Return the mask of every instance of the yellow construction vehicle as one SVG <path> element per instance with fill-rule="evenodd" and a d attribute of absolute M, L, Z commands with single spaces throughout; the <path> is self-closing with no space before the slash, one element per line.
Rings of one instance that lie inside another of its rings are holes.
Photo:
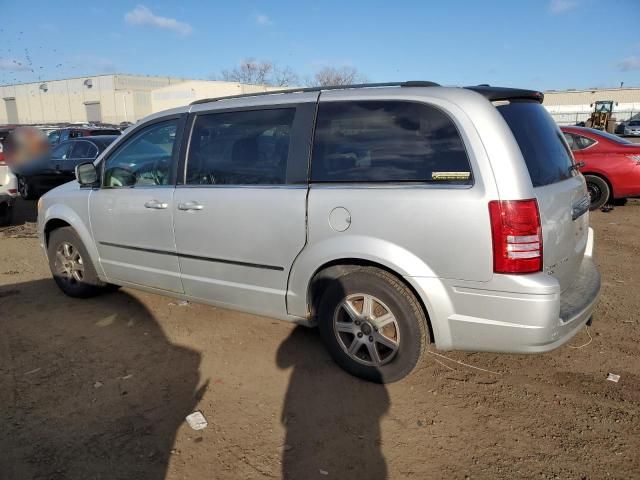
<path fill-rule="evenodd" d="M 594 105 L 594 110 L 592 113 L 590 118 L 586 121 L 585 126 L 605 131 L 609 133 L 614 133 L 616 124 L 616 120 L 613 116 L 613 109 L 614 101 L 596 101 Z"/>

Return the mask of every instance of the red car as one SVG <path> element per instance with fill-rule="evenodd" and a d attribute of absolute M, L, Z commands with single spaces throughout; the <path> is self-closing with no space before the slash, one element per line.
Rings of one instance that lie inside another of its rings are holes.
<path fill-rule="evenodd" d="M 593 129 L 580 127 L 560 127 L 567 142 L 572 151 L 576 161 L 585 164 L 579 168 L 586 180 L 591 202 L 590 209 L 597 209 L 614 200 L 640 196 L 640 144 L 635 144 L 627 140 L 605 132 Z"/>

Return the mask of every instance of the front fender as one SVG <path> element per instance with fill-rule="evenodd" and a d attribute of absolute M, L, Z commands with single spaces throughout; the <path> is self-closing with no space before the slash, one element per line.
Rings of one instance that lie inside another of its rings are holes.
<path fill-rule="evenodd" d="M 421 259 L 402 247 L 381 239 L 358 235 L 342 235 L 329 238 L 304 248 L 294 263 L 289 276 L 287 295 L 287 310 L 290 315 L 304 317 L 308 316 L 308 288 L 315 273 L 326 264 L 342 260 L 358 260 L 371 262 L 379 264 L 402 276 L 435 277 L 434 272 Z"/>
<path fill-rule="evenodd" d="M 45 230 L 48 223 L 53 220 L 61 220 L 67 223 L 73 228 L 80 238 L 89 255 L 99 277 L 104 279 L 105 276 L 99 261 L 99 255 L 93 238 L 89 229 L 88 206 L 88 199 L 84 198 L 85 207 L 83 212 L 84 218 L 73 208 L 66 204 L 60 203 L 56 203 L 45 207 L 44 211 L 38 215 L 38 233 L 41 245 L 47 257 L 47 248 Z"/>

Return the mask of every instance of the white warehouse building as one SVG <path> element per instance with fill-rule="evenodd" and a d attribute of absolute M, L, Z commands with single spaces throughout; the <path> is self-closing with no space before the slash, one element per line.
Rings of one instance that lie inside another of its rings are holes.
<path fill-rule="evenodd" d="M 594 102 L 599 101 L 613 101 L 613 116 L 617 122 L 624 122 L 632 118 L 637 119 L 640 115 L 640 87 L 623 87 L 619 88 L 593 89 L 580 90 L 546 91 L 543 104 L 559 125 L 572 125 L 586 121 L 594 110 Z"/>
<path fill-rule="evenodd" d="M 246 85 L 233 82 L 188 80 L 181 78 L 109 74 L 39 82 L 0 86 L 0 124 L 94 123 L 118 124 L 122 122 L 135 122 L 152 113 L 170 108 L 185 105 L 198 99 L 264 91 L 273 88 L 260 85 Z"/>
<path fill-rule="evenodd" d="M 184 105 L 200 99 L 259 92 L 283 88 L 223 81 L 191 80 L 182 78 L 116 74 L 107 74 L 66 79 L 0 86 L 0 124 L 94 123 L 118 124 L 122 122 L 135 122 L 152 113 Z M 640 117 L 640 87 L 553 91 L 545 91 L 544 105 L 559 124 L 564 125 L 586 121 L 593 110 L 594 101 L 611 99 L 614 103 L 614 116 L 618 122 Z"/>

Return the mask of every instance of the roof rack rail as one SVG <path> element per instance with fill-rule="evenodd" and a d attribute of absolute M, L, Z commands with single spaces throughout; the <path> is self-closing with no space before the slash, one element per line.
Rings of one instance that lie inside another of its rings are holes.
<path fill-rule="evenodd" d="M 293 88 L 287 89 L 242 94 L 220 97 L 209 98 L 193 101 L 189 105 L 195 105 L 229 99 L 269 95 L 288 93 L 319 92 L 320 91 L 348 89 L 385 87 L 436 87 L 441 85 L 434 82 L 428 81 L 407 81 L 403 82 L 369 83 L 346 85 Z"/>

